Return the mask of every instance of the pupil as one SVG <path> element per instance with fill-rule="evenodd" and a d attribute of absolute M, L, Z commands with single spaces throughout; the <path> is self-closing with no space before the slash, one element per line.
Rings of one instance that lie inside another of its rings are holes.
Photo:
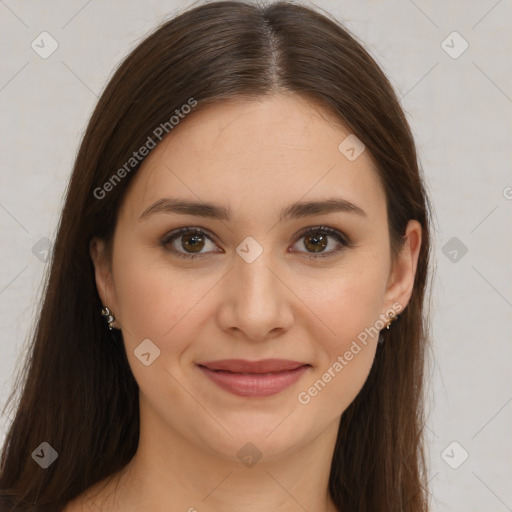
<path fill-rule="evenodd" d="M 184 248 L 193 252 L 200 252 L 204 245 L 204 241 L 202 235 L 196 234 L 188 234 L 183 236 L 183 240 L 182 244 Z M 327 245 L 327 237 L 321 234 L 319 235 L 310 235 L 306 236 L 305 240 L 305 244 L 307 248 L 313 252 L 321 252 Z M 188 249 L 184 244 L 189 244 L 190 246 Z"/>
<path fill-rule="evenodd" d="M 308 243 L 312 243 L 312 251 L 315 252 L 319 252 L 327 246 L 327 238 L 325 235 L 319 234 L 321 235 L 310 235 L 306 236 L 305 240 L 305 244 L 308 249 L 311 249 L 311 247 L 308 247 Z"/>
<path fill-rule="evenodd" d="M 202 235 L 196 234 L 187 234 L 183 236 L 183 240 L 182 244 L 185 249 L 187 249 L 188 248 L 184 245 L 187 244 L 187 243 L 191 245 L 192 252 L 200 252 L 200 251 L 204 246 L 204 242 L 202 239 Z"/>

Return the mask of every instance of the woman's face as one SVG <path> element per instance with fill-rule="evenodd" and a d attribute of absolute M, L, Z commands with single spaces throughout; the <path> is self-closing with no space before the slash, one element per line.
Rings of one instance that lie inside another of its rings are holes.
<path fill-rule="evenodd" d="M 90 244 L 100 296 L 116 316 L 115 326 L 121 328 L 131 369 L 140 388 L 141 418 L 149 424 L 163 428 L 204 451 L 232 460 L 254 447 L 270 459 L 307 445 L 329 428 L 337 428 L 340 416 L 362 388 L 374 359 L 379 331 L 385 324 L 388 311 L 398 312 L 406 306 L 411 293 L 421 237 L 419 223 L 410 221 L 404 249 L 392 267 L 384 192 L 368 151 L 360 152 L 349 135 L 325 110 L 297 95 L 281 95 L 254 101 L 230 100 L 196 109 L 162 143 L 152 150 L 133 180 L 121 207 L 114 237 L 111 267 L 102 257 L 102 242 Z M 295 361 L 300 368 L 264 376 L 261 372 L 284 367 L 248 368 L 219 363 L 214 372 L 198 364 L 230 359 L 253 361 L 276 359 Z M 171 207 L 175 201 L 195 203 L 196 207 Z M 198 233 L 176 233 L 183 228 L 195 229 Z"/>

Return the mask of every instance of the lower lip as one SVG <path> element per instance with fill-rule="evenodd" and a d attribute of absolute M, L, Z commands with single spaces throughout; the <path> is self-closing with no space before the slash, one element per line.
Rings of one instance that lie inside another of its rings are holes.
<path fill-rule="evenodd" d="M 308 370 L 309 366 L 302 366 L 296 369 L 265 374 L 249 374 L 235 373 L 224 371 L 215 371 L 203 366 L 198 367 L 216 384 L 220 387 L 236 395 L 244 397 L 252 397 L 256 398 L 270 396 L 279 393 L 294 384 Z"/>

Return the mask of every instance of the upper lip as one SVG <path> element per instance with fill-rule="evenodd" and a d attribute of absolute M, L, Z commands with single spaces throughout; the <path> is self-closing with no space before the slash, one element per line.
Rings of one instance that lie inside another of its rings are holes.
<path fill-rule="evenodd" d="M 256 361 L 251 361 L 239 359 L 225 359 L 223 360 L 211 361 L 198 363 L 198 365 L 207 367 L 211 370 L 222 370 L 240 373 L 266 373 L 292 370 L 310 364 L 301 362 L 281 359 L 267 359 Z"/>

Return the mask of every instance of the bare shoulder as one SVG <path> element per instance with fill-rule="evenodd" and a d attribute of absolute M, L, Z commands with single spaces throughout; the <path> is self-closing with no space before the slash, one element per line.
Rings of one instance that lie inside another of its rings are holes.
<path fill-rule="evenodd" d="M 74 499 L 67 503 L 63 510 L 63 512 L 82 512 L 85 510 L 80 502 L 80 501 L 79 497 Z"/>
<path fill-rule="evenodd" d="M 108 512 L 113 510 L 109 499 L 112 495 L 113 488 L 112 487 L 111 478 L 107 478 L 93 485 L 80 494 L 80 495 L 68 502 L 62 512 L 99 512 L 97 511 Z"/>
<path fill-rule="evenodd" d="M 95 501 L 90 495 L 88 491 L 85 492 L 79 495 L 79 496 L 68 502 L 62 512 L 98 512 L 98 510 L 102 510 L 96 505 L 94 505 Z"/>

